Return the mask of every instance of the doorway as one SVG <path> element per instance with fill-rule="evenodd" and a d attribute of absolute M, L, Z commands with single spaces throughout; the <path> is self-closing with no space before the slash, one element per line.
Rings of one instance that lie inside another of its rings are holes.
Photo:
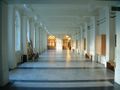
<path fill-rule="evenodd" d="M 63 39 L 63 50 L 69 50 L 67 49 L 71 50 L 71 37 L 67 35 L 65 35 Z"/>
<path fill-rule="evenodd" d="M 47 45 L 48 49 L 56 49 L 56 37 L 52 35 L 48 36 L 48 44 Z"/>

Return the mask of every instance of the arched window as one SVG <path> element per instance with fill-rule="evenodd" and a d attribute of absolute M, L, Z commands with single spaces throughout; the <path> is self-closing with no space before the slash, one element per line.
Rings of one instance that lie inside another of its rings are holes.
<path fill-rule="evenodd" d="M 36 34 L 35 27 L 34 28 L 34 34 L 33 32 L 34 40 L 33 45 L 34 49 L 35 47 L 36 43 L 35 45 L 36 37 L 35 39 Z"/>
<path fill-rule="evenodd" d="M 20 44 L 21 38 L 21 24 L 20 15 L 18 11 L 16 11 L 15 14 L 15 50 L 18 51 L 21 49 L 21 42 Z"/>
<path fill-rule="evenodd" d="M 30 29 L 29 20 L 27 20 L 27 41 L 30 42 Z"/>

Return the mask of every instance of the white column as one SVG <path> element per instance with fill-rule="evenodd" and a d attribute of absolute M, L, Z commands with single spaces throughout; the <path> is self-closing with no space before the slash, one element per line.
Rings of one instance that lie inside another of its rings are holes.
<path fill-rule="evenodd" d="M 14 6 L 13 5 L 9 5 L 8 8 L 8 19 L 9 17 L 8 22 L 8 59 L 9 57 L 8 64 L 10 69 L 12 69 L 16 67 L 17 66 L 17 62 L 15 58 L 15 15 Z"/>
<path fill-rule="evenodd" d="M 37 23 L 36 26 L 36 37 L 35 35 L 36 39 L 36 49 L 38 53 L 39 51 L 39 27 Z"/>
<path fill-rule="evenodd" d="M 110 61 L 114 62 L 115 60 L 115 17 L 111 17 L 111 13 L 110 15 L 109 22 L 109 61 Z"/>
<path fill-rule="evenodd" d="M 111 58 L 111 54 L 110 56 L 111 52 L 111 38 L 110 40 L 111 36 L 112 32 L 111 34 L 110 23 L 110 12 L 109 7 L 103 7 L 105 8 L 101 8 L 99 11 L 99 15 L 98 20 L 99 18 L 99 24 L 98 28 L 99 32 L 98 30 L 99 35 L 105 34 L 106 36 L 106 55 L 99 55 L 98 57 L 98 61 L 104 64 L 106 68 L 106 64 Z"/>
<path fill-rule="evenodd" d="M 35 37 L 34 42 L 34 50 L 36 50 L 36 23 L 34 23 L 34 36 L 35 34 L 34 39 Z"/>
<path fill-rule="evenodd" d="M 40 45 L 39 43 L 40 47 L 39 45 L 40 51 L 41 54 L 41 46 L 42 48 L 41 43 L 42 45 L 41 39 L 42 41 L 41 32 L 42 28 L 40 28 L 39 36 L 40 34 L 39 39 L 39 41 Z"/>
<path fill-rule="evenodd" d="M 115 56 L 116 65 L 115 70 L 115 82 L 119 84 L 120 84 L 120 12 L 117 12 L 116 17 L 116 32 L 117 38 L 116 42 L 117 40 L 116 46 L 117 44 L 116 48 L 115 53 L 116 51 Z"/>
<path fill-rule="evenodd" d="M 84 37 L 83 39 L 84 34 L 83 36 L 84 32 L 83 34 L 83 27 L 81 25 L 80 30 L 81 28 L 80 35 L 80 54 L 83 55 L 84 54 L 83 50 L 84 52 L 84 39 L 83 41 Z"/>
<path fill-rule="evenodd" d="M 44 52 L 47 48 L 47 34 L 45 30 L 44 31 L 44 46 L 43 44 L 44 48 Z"/>
<path fill-rule="evenodd" d="M 43 42 L 44 44 L 43 38 L 44 34 L 43 36 L 43 29 L 42 27 L 41 34 L 41 52 L 43 52 Z"/>
<path fill-rule="evenodd" d="M 22 40 L 21 38 L 22 42 L 22 47 L 21 45 L 23 53 L 23 54 L 27 54 L 27 16 L 22 16 L 22 22 L 21 20 L 22 24 L 21 22 L 22 26 L 21 32 L 22 36 Z"/>
<path fill-rule="evenodd" d="M 99 29 L 97 23 L 98 25 L 97 20 L 98 16 L 95 16 L 95 52 L 94 61 L 97 62 L 98 62 L 98 58 L 97 49 L 97 37 L 99 34 Z"/>
<path fill-rule="evenodd" d="M 47 32 L 45 30 L 45 50 L 47 50 Z"/>
<path fill-rule="evenodd" d="M 42 34 L 43 28 L 41 26 L 40 31 L 40 41 L 39 39 L 40 43 L 40 53 L 42 53 L 43 43 L 43 32 Z"/>
<path fill-rule="evenodd" d="M 114 19 L 110 17 L 111 15 L 110 11 L 112 11 L 108 8 L 106 8 L 106 36 L 107 34 L 106 41 L 106 62 L 110 61 L 114 62 L 115 56 L 114 52 L 115 54 L 115 42 L 114 44 L 115 40 L 115 24 Z"/>
<path fill-rule="evenodd" d="M 106 19 L 106 62 L 110 60 L 110 25 L 109 27 L 110 23 L 109 18 L 110 20 L 109 15 L 110 17 L 109 13 L 109 9 L 107 7 L 106 9 L 106 14 L 105 12 L 106 17 L 105 15 Z"/>
<path fill-rule="evenodd" d="M 38 40 L 39 50 L 39 54 L 40 52 L 40 31 L 41 27 L 39 25 L 38 30 L 38 38 L 39 42 Z"/>
<path fill-rule="evenodd" d="M 32 45 L 34 42 L 34 31 L 35 27 L 34 26 L 34 21 L 32 17 L 30 20 L 30 40 L 32 40 Z"/>
<path fill-rule="evenodd" d="M 81 28 L 78 33 L 78 54 L 80 54 L 81 48 L 81 33 L 80 35 L 81 31 Z"/>
<path fill-rule="evenodd" d="M 37 24 L 35 22 L 35 49 L 37 52 Z"/>
<path fill-rule="evenodd" d="M 39 53 L 41 53 L 41 38 L 42 40 L 41 34 L 41 30 L 42 28 L 40 26 L 39 31 Z"/>
<path fill-rule="evenodd" d="M 33 49 L 35 49 L 34 44 L 35 41 L 36 43 L 35 38 L 36 40 L 35 36 L 36 37 L 35 35 L 37 34 L 34 33 L 36 28 L 35 26 L 35 22 L 33 18 L 31 18 L 30 21 L 30 40 L 32 41 Z"/>
<path fill-rule="evenodd" d="M 86 24 L 87 36 L 86 41 L 87 41 L 86 45 L 87 43 L 87 53 L 90 53 L 90 30 L 88 30 L 88 24 Z"/>
<path fill-rule="evenodd" d="M 7 48 L 8 41 L 7 35 L 8 29 L 8 24 L 7 26 L 8 20 L 8 16 L 7 18 L 8 12 L 8 5 L 5 3 L 1 1 L 0 2 L 0 14 L 1 12 L 0 17 L 0 86 L 2 86 L 8 83 L 9 79 L 8 64 L 8 59 L 7 61 L 8 57 L 8 53 L 7 55 L 8 47 Z"/>
<path fill-rule="evenodd" d="M 96 39 L 95 41 L 96 36 L 95 33 L 96 35 L 95 31 L 96 33 L 95 26 L 95 17 L 91 17 L 90 20 L 91 20 L 90 27 L 90 43 L 89 41 L 90 49 L 90 54 L 92 55 L 92 59 L 94 62 L 95 58 L 95 45 L 96 41 L 95 43 Z"/>
<path fill-rule="evenodd" d="M 85 32 L 84 36 L 86 39 L 86 51 L 88 54 L 90 50 L 89 45 L 89 38 L 90 40 L 89 36 L 88 25 L 89 24 L 85 23 Z"/>

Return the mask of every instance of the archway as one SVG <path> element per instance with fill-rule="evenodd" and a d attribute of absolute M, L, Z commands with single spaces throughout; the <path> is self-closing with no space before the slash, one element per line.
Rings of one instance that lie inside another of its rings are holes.
<path fill-rule="evenodd" d="M 67 50 L 67 49 L 71 50 L 71 40 L 70 36 L 66 35 L 63 37 L 63 50 Z"/>
<path fill-rule="evenodd" d="M 52 35 L 48 36 L 48 41 L 47 45 L 48 49 L 56 49 L 56 37 Z"/>

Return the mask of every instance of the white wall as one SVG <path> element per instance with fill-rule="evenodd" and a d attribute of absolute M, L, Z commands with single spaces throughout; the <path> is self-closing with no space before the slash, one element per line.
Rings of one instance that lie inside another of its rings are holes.
<path fill-rule="evenodd" d="M 115 71 L 115 82 L 119 84 L 120 84 L 120 12 L 117 12 L 116 17 L 116 28 L 117 40 L 116 40 L 117 42 L 117 46 L 115 52 L 116 52 L 115 55 L 116 66 Z"/>

